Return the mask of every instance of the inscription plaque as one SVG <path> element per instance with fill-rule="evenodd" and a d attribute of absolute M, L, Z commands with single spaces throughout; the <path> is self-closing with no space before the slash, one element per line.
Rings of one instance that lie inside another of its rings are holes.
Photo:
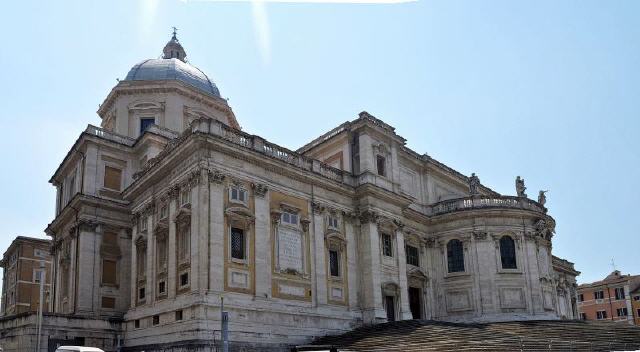
<path fill-rule="evenodd" d="M 303 267 L 302 236 L 300 232 L 290 229 L 280 228 L 278 238 L 278 262 L 281 270 L 292 269 L 302 272 Z"/>

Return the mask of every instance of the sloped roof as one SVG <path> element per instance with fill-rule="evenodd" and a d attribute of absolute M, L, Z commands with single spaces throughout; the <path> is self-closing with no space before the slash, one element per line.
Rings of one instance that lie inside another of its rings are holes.
<path fill-rule="evenodd" d="M 316 340 L 312 346 L 299 346 L 297 351 L 311 351 L 323 345 L 327 351 L 401 351 L 405 352 L 442 351 L 574 351 L 589 350 L 593 351 L 632 350 L 640 349 L 640 327 L 610 322 L 601 322 L 558 320 L 519 321 L 490 323 L 454 323 L 420 320 L 398 321 L 359 328 L 343 335 L 326 337 Z"/>

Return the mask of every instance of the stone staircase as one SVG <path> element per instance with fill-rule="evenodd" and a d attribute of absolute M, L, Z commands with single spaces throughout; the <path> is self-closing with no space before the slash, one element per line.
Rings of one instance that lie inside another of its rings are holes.
<path fill-rule="evenodd" d="M 404 352 L 421 351 L 573 351 L 627 351 L 640 350 L 640 327 L 632 326 L 625 323 L 574 321 L 530 321 L 483 323 L 453 323 L 419 320 L 409 320 L 362 327 L 342 335 L 325 337 L 317 339 L 312 346 L 300 346 L 297 351 L 311 351 L 321 346 L 325 346 L 333 351 L 400 351 Z"/>

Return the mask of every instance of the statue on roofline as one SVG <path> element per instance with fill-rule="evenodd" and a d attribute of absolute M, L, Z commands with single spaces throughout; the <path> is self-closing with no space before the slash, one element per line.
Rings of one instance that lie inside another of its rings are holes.
<path fill-rule="evenodd" d="M 524 183 L 524 179 L 519 176 L 518 175 L 515 181 L 515 185 L 517 194 L 517 197 L 524 197 L 526 198 L 527 196 L 525 192 L 526 188 Z"/>
<path fill-rule="evenodd" d="M 480 181 L 478 177 L 475 173 L 472 173 L 472 174 L 469 178 L 468 182 L 470 195 L 478 195 L 479 191 Z"/>
<path fill-rule="evenodd" d="M 541 190 L 539 192 L 538 199 L 538 203 L 540 203 L 543 207 L 546 203 L 546 197 L 545 193 L 549 192 L 547 191 L 549 190 L 545 191 Z"/>

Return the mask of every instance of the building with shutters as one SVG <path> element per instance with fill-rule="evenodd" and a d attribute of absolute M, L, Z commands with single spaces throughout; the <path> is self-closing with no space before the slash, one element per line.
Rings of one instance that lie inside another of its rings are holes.
<path fill-rule="evenodd" d="M 51 294 L 51 279 L 53 274 L 52 269 L 51 240 L 19 236 L 11 244 L 4 254 L 0 263 L 3 270 L 2 293 L 0 312 L 0 316 L 14 315 L 29 312 L 36 312 L 39 306 L 41 282 L 44 278 L 44 290 L 43 311 L 50 312 Z"/>
<path fill-rule="evenodd" d="M 57 188 L 56 216 L 45 231 L 51 237 L 55 268 L 52 313 L 46 322 L 49 342 L 81 341 L 112 351 L 118 346 L 134 351 L 212 351 L 220 343 L 220 299 L 229 313 L 231 346 L 248 350 L 287 350 L 292 345 L 308 342 L 314 337 L 345 332 L 358 326 L 396 320 L 425 319 L 463 322 L 575 318 L 575 270 L 572 263 L 551 256 L 555 222 L 543 204 L 525 197 L 501 194 L 425 154 L 413 152 L 392 126 L 365 112 L 294 151 L 242 130 L 234 113 L 209 77 L 186 60 L 186 52 L 174 35 L 164 49 L 162 58 L 138 62 L 99 105 L 100 127 L 89 125 L 81 134 L 49 181 Z M 13 326 L 0 340 L 4 347 L 15 346 L 31 321 L 26 316 L 20 322 L 5 320 L 0 323 Z M 91 334 L 81 327 L 91 325 Z"/>
<path fill-rule="evenodd" d="M 602 280 L 591 283 L 582 284 L 577 288 L 578 300 L 578 310 L 580 319 L 585 320 L 608 320 L 616 322 L 625 322 L 634 325 L 638 325 L 637 322 L 640 306 L 640 293 L 638 293 L 640 286 L 640 275 L 623 275 L 619 270 L 615 270 Z"/>

